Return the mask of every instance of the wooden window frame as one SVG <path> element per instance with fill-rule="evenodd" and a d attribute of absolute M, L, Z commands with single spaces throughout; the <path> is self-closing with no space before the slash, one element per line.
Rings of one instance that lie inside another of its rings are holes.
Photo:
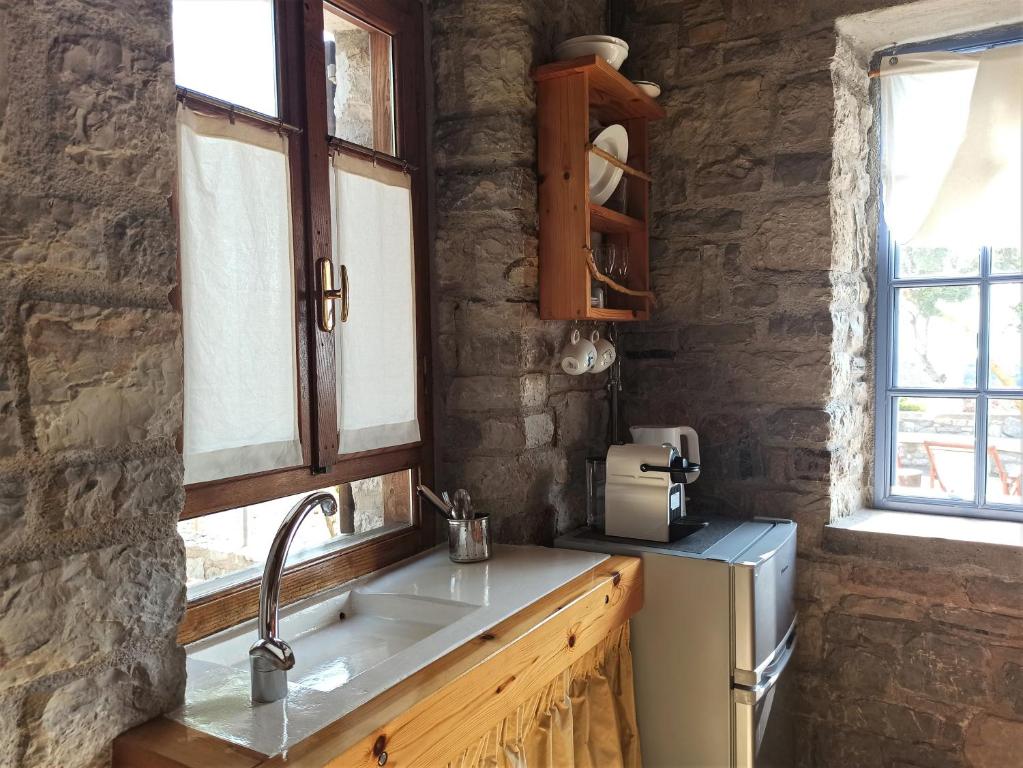
<path fill-rule="evenodd" d="M 187 485 L 181 521 L 363 479 L 409 469 L 411 484 L 433 480 L 433 437 L 429 372 L 430 330 L 426 104 L 422 5 L 416 0 L 328 0 L 347 18 L 379 36 L 390 36 L 394 114 L 394 156 L 343 143 L 327 135 L 323 2 L 274 0 L 279 119 L 261 117 L 192 92 L 182 96 L 202 103 L 202 108 L 253 122 L 269 130 L 294 129 L 288 142 L 296 299 L 296 342 L 299 404 L 298 415 L 304 465 Z M 338 453 L 336 373 L 334 335 L 321 330 L 317 321 L 317 298 L 321 288 L 315 266 L 320 258 L 331 258 L 331 218 L 328 167 L 331 151 L 354 152 L 403 169 L 411 175 L 416 315 L 417 405 L 421 439 L 415 443 L 344 455 Z M 435 544 L 436 530 L 412 493 L 410 525 L 289 567 L 282 586 L 282 602 L 290 602 L 397 562 Z M 258 611 L 258 578 L 190 602 L 179 630 L 179 642 L 188 643 L 255 616 Z M 370 52 L 380 60 L 380 44 Z M 380 114 L 374 107 L 374 123 Z"/>

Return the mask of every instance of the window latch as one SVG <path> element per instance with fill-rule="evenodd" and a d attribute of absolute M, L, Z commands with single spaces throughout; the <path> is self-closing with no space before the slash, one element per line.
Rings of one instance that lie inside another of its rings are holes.
<path fill-rule="evenodd" d="M 330 259 L 323 258 L 318 261 L 320 281 L 320 309 L 319 324 L 322 331 L 329 333 L 333 331 L 336 323 L 335 301 L 341 301 L 340 319 L 342 323 L 347 321 L 349 312 L 349 289 L 347 269 L 343 263 L 339 268 L 341 285 L 340 289 L 335 288 L 333 273 L 333 265 Z"/>

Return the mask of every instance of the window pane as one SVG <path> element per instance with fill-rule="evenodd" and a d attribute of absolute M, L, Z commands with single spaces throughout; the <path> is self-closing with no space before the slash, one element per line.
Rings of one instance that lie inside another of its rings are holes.
<path fill-rule="evenodd" d="M 892 495 L 973 501 L 974 496 L 975 454 L 975 400 L 958 398 L 912 398 L 900 397 L 896 399 L 895 430 L 896 463 L 893 474 Z"/>
<path fill-rule="evenodd" d="M 897 266 L 896 275 L 899 278 L 966 276 L 978 275 L 980 268 L 980 251 L 975 249 L 933 248 L 904 246 L 899 248 L 896 255 Z"/>
<path fill-rule="evenodd" d="M 175 77 L 177 85 L 274 117 L 278 116 L 277 82 L 276 77 L 277 68 L 272 0 L 173 0 L 172 9 Z"/>
<path fill-rule="evenodd" d="M 1023 251 L 1018 245 L 1009 247 L 996 247 L 992 249 L 992 272 L 995 274 L 1012 274 L 1023 273 Z"/>
<path fill-rule="evenodd" d="M 1023 389 L 1023 281 L 990 285 L 990 371 L 989 388 L 994 389 Z"/>
<path fill-rule="evenodd" d="M 327 70 L 328 134 L 390 154 L 394 154 L 394 123 L 392 57 L 392 42 L 390 36 L 368 27 L 325 3 L 324 8 L 324 41 Z"/>
<path fill-rule="evenodd" d="M 307 494 L 300 494 L 179 522 L 177 528 L 185 543 L 188 599 L 194 599 L 261 576 L 270 545 L 283 519 L 296 503 Z M 297 532 L 289 553 L 288 564 L 292 565 L 349 546 L 370 536 L 409 525 L 412 520 L 411 469 L 323 489 L 340 499 L 339 514 L 330 519 L 318 511 L 311 512 Z"/>
<path fill-rule="evenodd" d="M 975 286 L 934 286 L 898 289 L 896 299 L 897 320 L 896 355 L 897 387 L 972 388 L 976 386 L 979 322 L 979 288 Z"/>
<path fill-rule="evenodd" d="M 988 422 L 988 465 L 986 481 L 986 499 L 988 503 L 1023 505 L 1023 438 L 1023 399 L 994 399 L 989 401 Z"/>

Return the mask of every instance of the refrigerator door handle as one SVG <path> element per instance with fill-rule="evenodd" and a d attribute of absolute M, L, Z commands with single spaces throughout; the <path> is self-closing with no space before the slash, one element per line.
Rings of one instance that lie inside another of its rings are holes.
<path fill-rule="evenodd" d="M 747 687 L 733 687 L 733 696 L 735 701 L 747 704 L 754 704 L 760 701 L 778 681 L 792 657 L 795 648 L 796 634 L 794 626 L 788 637 L 784 650 L 769 667 L 765 669 L 762 680 L 758 685 Z"/>

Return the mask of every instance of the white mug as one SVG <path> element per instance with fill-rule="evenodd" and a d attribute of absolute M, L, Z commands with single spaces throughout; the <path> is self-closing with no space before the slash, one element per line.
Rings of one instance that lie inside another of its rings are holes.
<path fill-rule="evenodd" d="M 595 348 L 596 354 L 596 360 L 589 373 L 598 373 L 606 370 L 615 362 L 616 356 L 616 351 L 614 347 L 608 340 L 601 337 L 598 331 L 594 330 L 591 335 L 590 339 Z"/>
<path fill-rule="evenodd" d="M 582 338 L 578 329 L 572 331 L 570 338 L 570 344 L 565 348 L 561 362 L 562 369 L 570 375 L 580 375 L 590 370 L 593 366 L 597 357 L 596 349 L 590 340 Z"/>

